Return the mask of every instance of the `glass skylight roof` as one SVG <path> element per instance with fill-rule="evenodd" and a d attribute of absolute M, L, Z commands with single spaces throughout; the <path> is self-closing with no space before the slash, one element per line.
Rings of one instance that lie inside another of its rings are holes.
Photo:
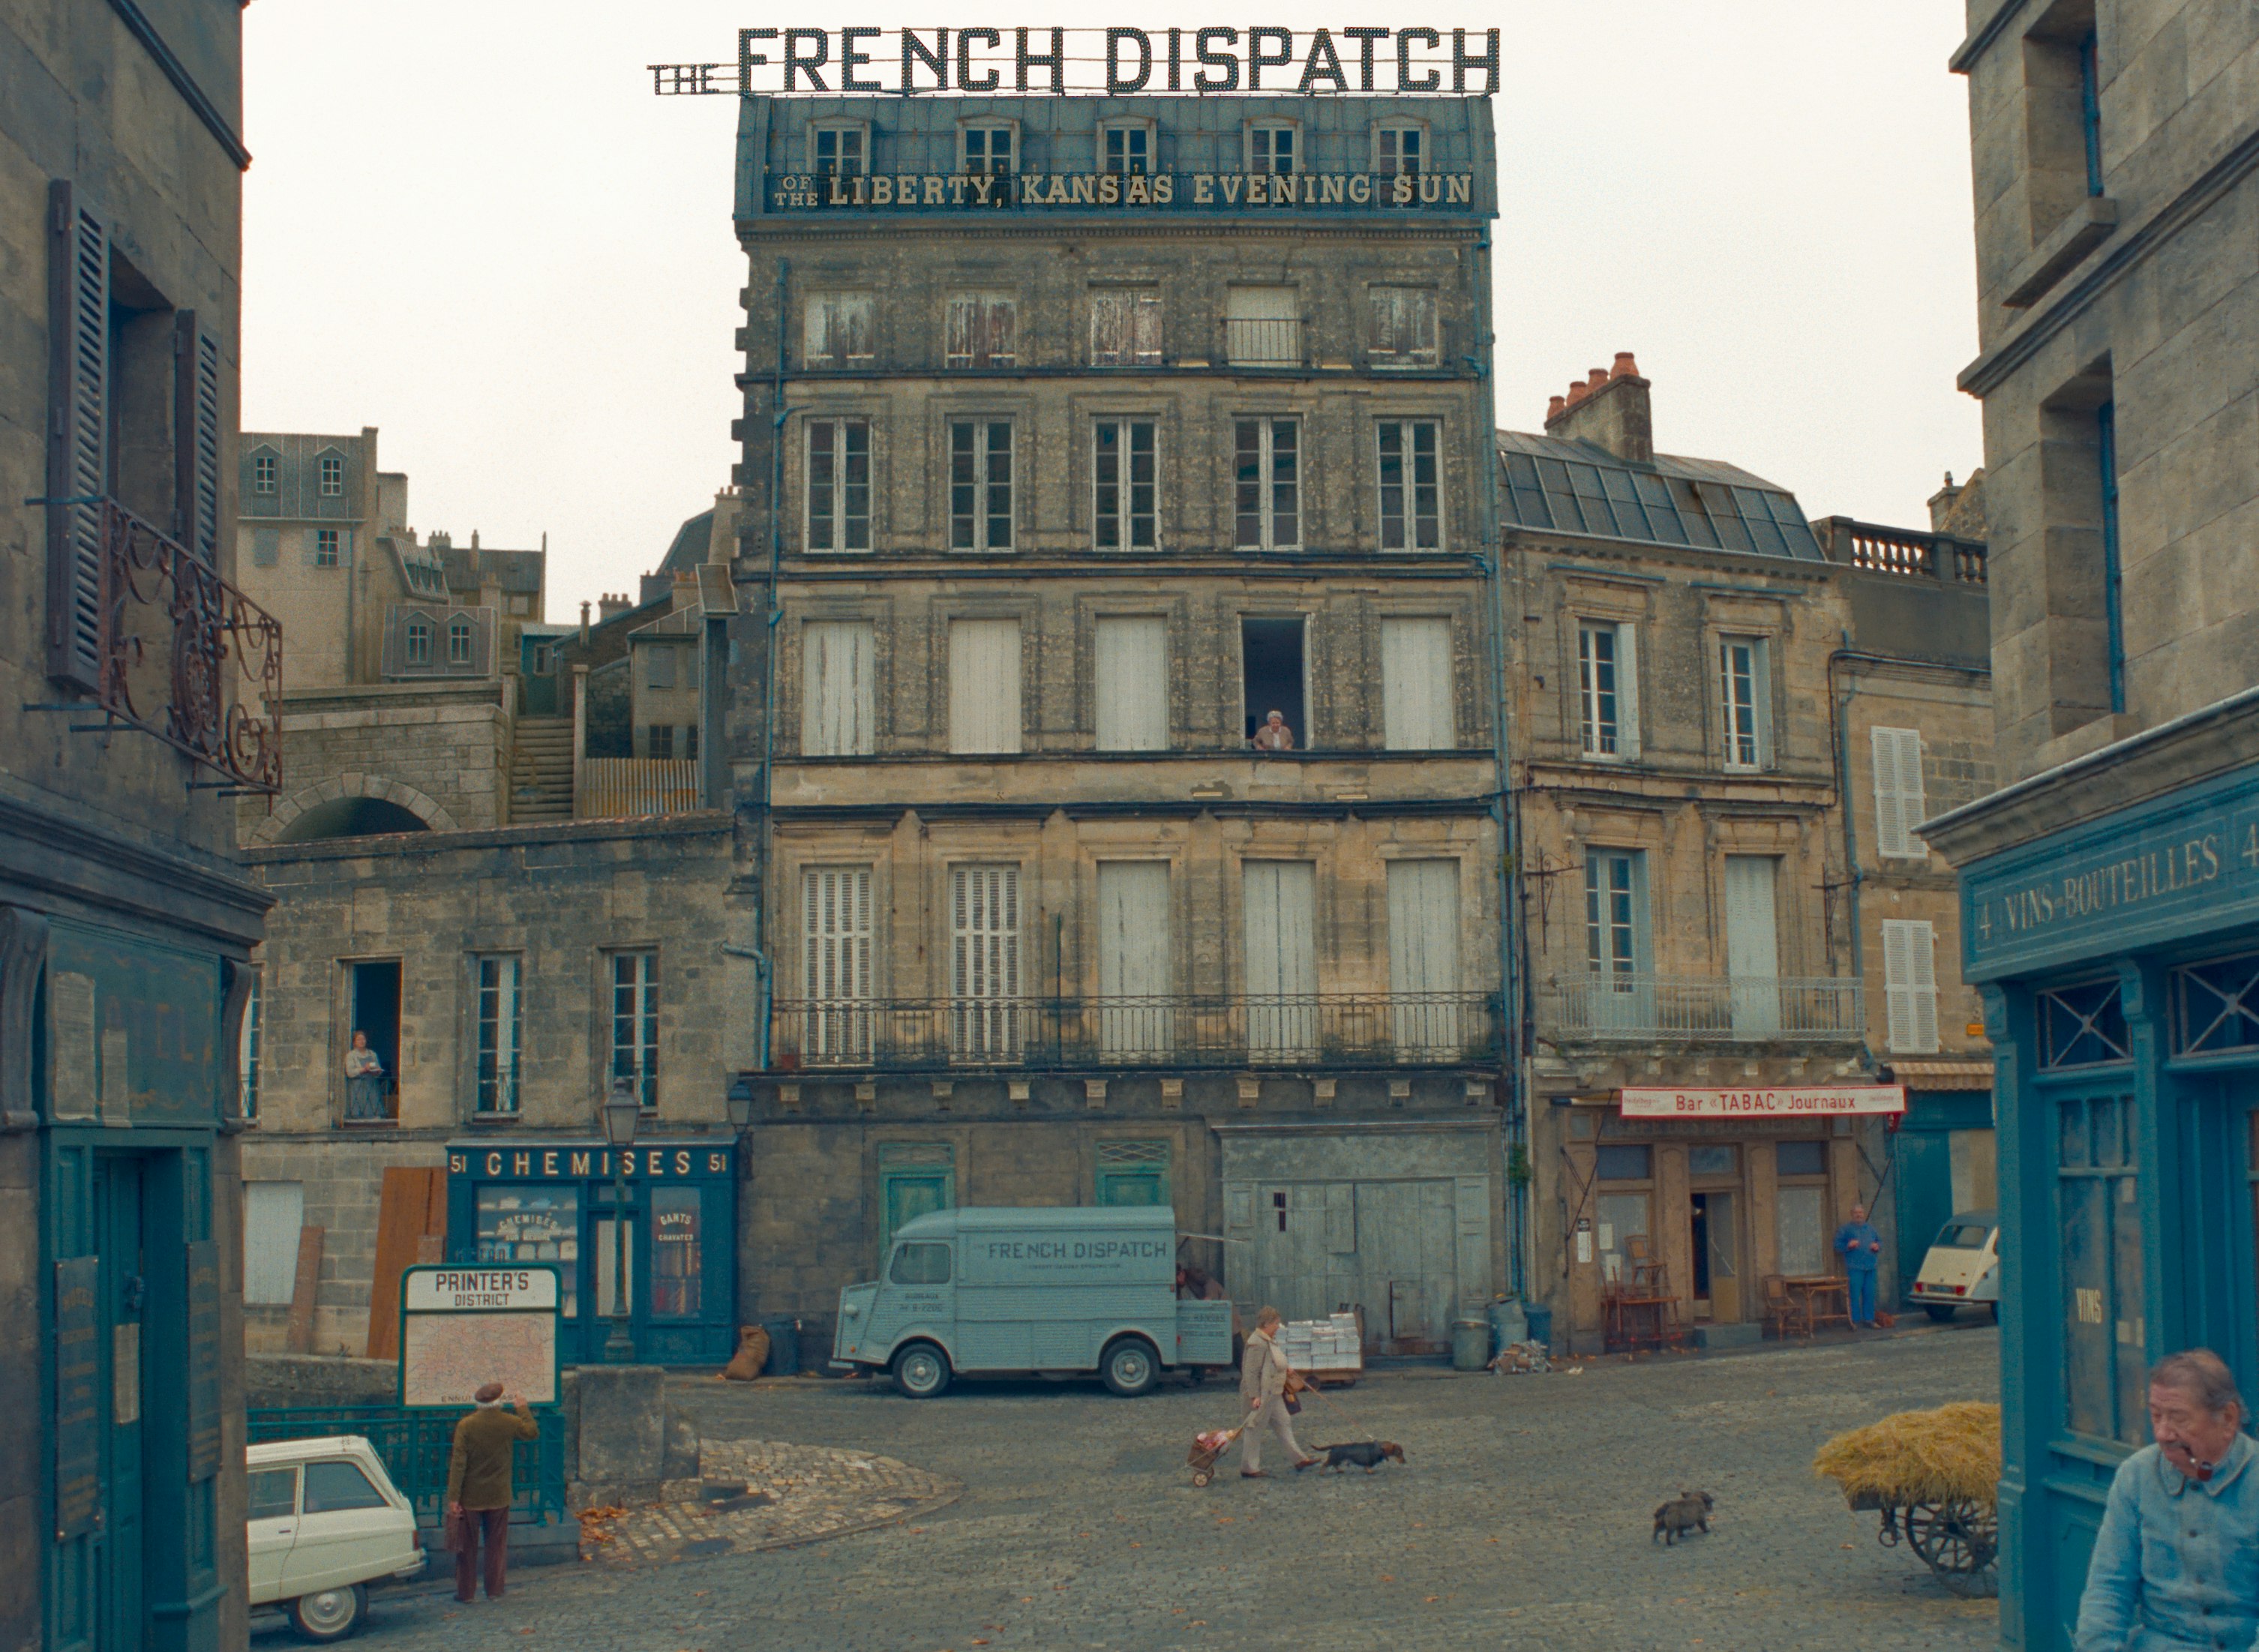
<path fill-rule="evenodd" d="M 1792 495 L 1731 466 L 1658 455 L 1651 466 L 1629 466 L 1591 443 L 1500 431 L 1501 505 L 1509 522 L 1526 528 L 1817 561 L 1825 559 Z"/>

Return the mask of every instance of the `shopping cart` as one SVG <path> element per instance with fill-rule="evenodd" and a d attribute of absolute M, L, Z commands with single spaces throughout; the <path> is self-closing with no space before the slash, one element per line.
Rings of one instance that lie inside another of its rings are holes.
<path fill-rule="evenodd" d="M 1193 1470 L 1192 1483 L 1195 1488 L 1204 1488 L 1213 1482 L 1216 1463 L 1254 1421 L 1251 1413 L 1247 1421 L 1234 1429 L 1208 1431 L 1196 1435 L 1187 1455 L 1187 1461 Z"/>

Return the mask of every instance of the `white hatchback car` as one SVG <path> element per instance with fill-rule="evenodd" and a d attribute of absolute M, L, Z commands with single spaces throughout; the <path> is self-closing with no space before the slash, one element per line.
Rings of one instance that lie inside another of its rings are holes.
<path fill-rule="evenodd" d="M 1949 1321 L 1961 1305 L 1985 1305 L 1997 1324 L 2000 1284 L 1998 1212 L 1983 1208 L 1954 1215 L 1943 1227 L 1926 1255 L 1909 1295 L 1935 1321 Z"/>
<path fill-rule="evenodd" d="M 355 1633 L 367 1615 L 366 1583 L 383 1577 L 413 1578 L 424 1571 L 425 1558 L 412 1505 L 395 1488 L 368 1440 L 358 1435 L 255 1443 L 247 1449 L 249 1604 L 282 1606 L 300 1635 L 315 1641 L 338 1641 Z"/>

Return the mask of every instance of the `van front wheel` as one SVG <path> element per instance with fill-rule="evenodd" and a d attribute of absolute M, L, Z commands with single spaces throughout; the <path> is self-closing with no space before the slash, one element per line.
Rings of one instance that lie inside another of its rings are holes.
<path fill-rule="evenodd" d="M 1134 1397 L 1145 1393 L 1158 1383 L 1158 1363 L 1151 1346 L 1137 1337 L 1123 1337 L 1110 1344 L 1101 1358 L 1101 1373 L 1106 1387 L 1117 1397 Z"/>
<path fill-rule="evenodd" d="M 947 1357 L 939 1348 L 923 1342 L 904 1349 L 896 1355 L 892 1364 L 892 1378 L 900 1393 L 913 1399 L 933 1398 L 945 1391 L 952 1375 Z"/>

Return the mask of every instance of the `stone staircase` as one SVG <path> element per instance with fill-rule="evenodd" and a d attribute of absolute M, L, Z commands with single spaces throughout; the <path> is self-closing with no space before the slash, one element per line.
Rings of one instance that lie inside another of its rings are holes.
<path fill-rule="evenodd" d="M 573 721 L 570 717 L 521 718 L 516 722 L 510 773 L 510 822 L 515 824 L 570 821 L 574 816 Z"/>

